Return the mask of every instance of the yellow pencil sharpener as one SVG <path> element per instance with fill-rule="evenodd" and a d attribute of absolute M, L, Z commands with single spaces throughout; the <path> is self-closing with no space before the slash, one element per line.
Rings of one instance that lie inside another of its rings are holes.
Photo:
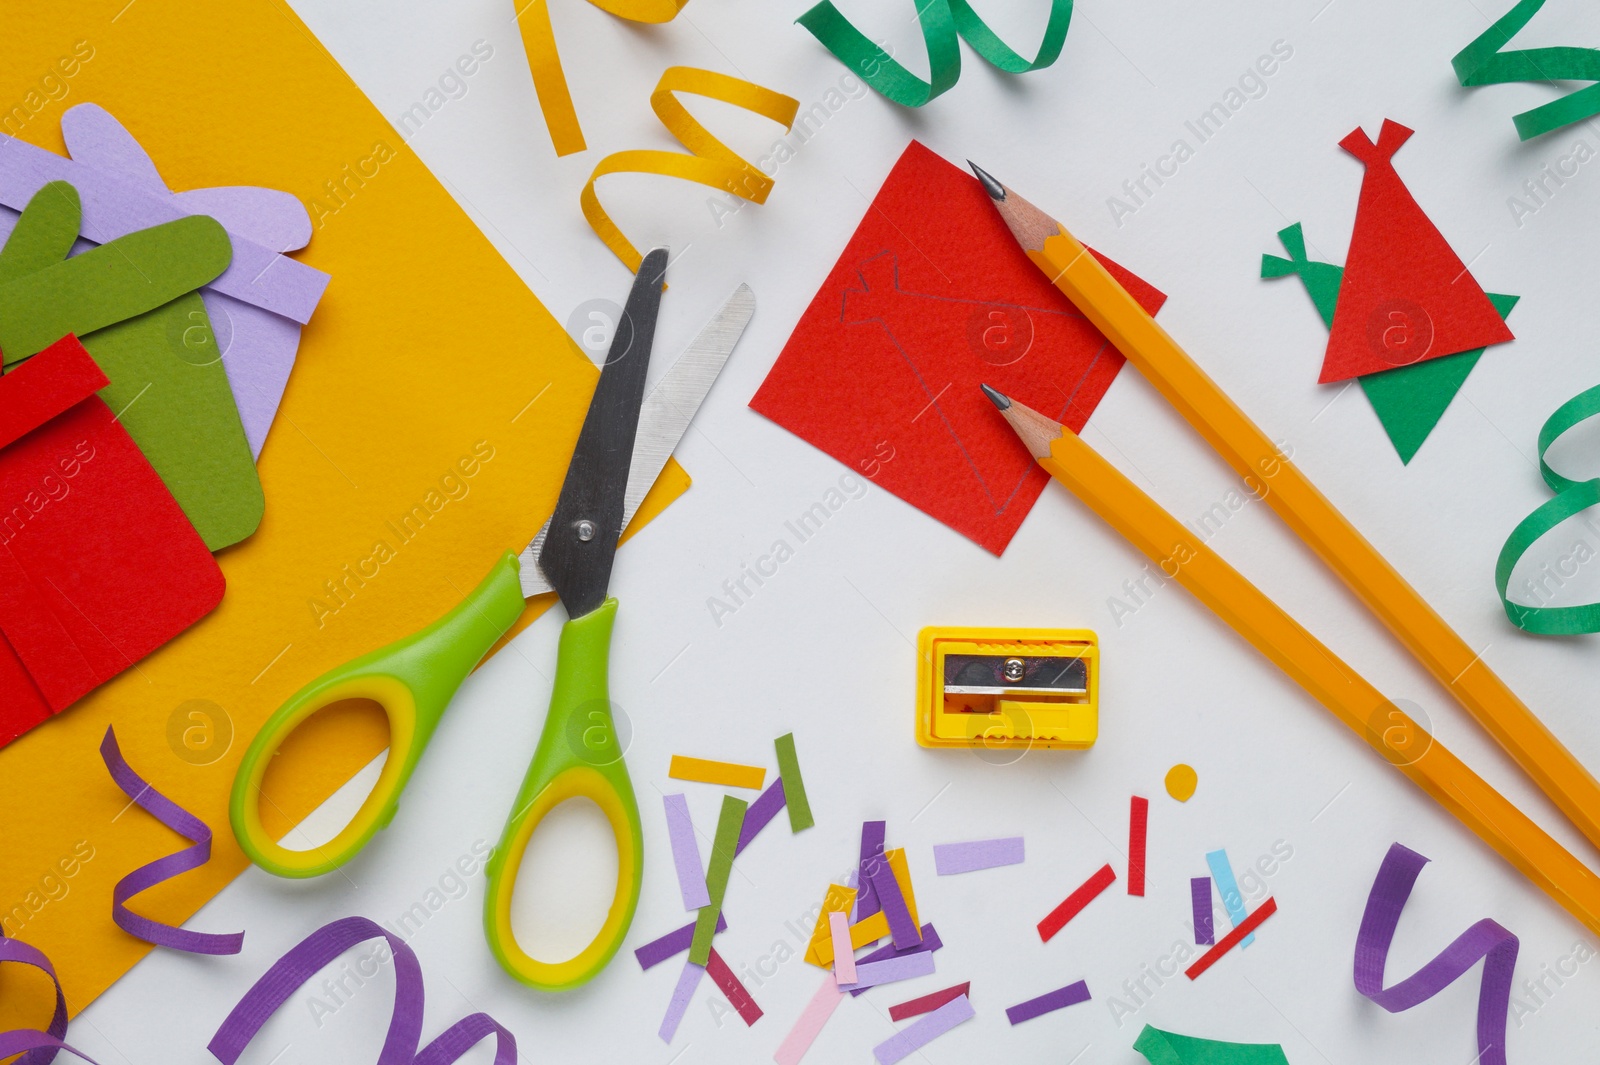
<path fill-rule="evenodd" d="M 1093 745 L 1098 735 L 1098 643 L 1095 633 L 1088 630 L 927 627 L 920 632 L 917 708 L 917 741 L 926 748 L 981 747 L 989 750 L 1043 748 L 1084 749 Z"/>

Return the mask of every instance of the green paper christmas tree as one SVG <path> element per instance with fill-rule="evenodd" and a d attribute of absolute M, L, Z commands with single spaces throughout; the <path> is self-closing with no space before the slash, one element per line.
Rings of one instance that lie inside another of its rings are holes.
<path fill-rule="evenodd" d="M 1441 418 L 1485 349 L 1481 348 L 1362 376 L 1357 379 L 1403 463 L 1409 463 Z M 1261 277 L 1272 278 L 1294 275 L 1300 277 L 1325 325 L 1331 328 L 1343 274 L 1343 267 L 1308 259 L 1301 225 L 1297 222 L 1276 234 L 1291 258 L 1268 255 L 1262 256 Z M 1521 297 L 1485 293 L 1503 320 Z"/>

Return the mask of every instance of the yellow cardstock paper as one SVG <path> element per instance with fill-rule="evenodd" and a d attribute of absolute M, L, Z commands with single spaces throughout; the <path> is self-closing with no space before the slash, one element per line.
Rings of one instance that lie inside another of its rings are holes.
<path fill-rule="evenodd" d="M 5 932 L 45 951 L 59 971 L 71 1012 L 79 1011 L 152 948 L 112 925 L 111 886 L 128 871 L 172 851 L 179 840 L 150 817 L 119 816 L 128 802 L 99 762 L 98 740 L 112 721 L 125 753 L 163 793 L 210 824 L 216 834 L 213 860 L 140 896 L 141 911 L 166 922 L 184 921 L 245 867 L 225 812 L 232 777 L 254 730 L 287 696 L 329 668 L 414 630 L 458 603 L 503 552 L 525 546 L 552 508 L 596 377 L 595 368 L 390 126 L 282 0 L 199 4 L 178 0 L 66 0 L 9 11 L 0 43 L 0 126 L 13 135 L 63 153 L 59 121 L 66 106 L 92 100 L 118 116 L 158 161 L 171 187 L 268 186 L 298 195 L 315 219 L 314 239 L 297 257 L 333 278 L 303 338 L 293 378 L 259 464 L 267 508 L 257 535 L 221 556 L 228 589 L 221 607 L 177 640 L 0 752 L 0 916 Z M 285 830 L 380 752 L 388 737 L 380 718 L 332 714 L 317 723 L 318 743 L 298 743 L 309 772 L 269 797 Z M 0 973 L 0 1028 L 44 1026 L 52 1010 L 48 982 L 8 965 Z M 683 491 L 688 479 L 670 465 L 639 517 Z M 530 604 L 524 623 L 550 604 L 548 595 Z"/>

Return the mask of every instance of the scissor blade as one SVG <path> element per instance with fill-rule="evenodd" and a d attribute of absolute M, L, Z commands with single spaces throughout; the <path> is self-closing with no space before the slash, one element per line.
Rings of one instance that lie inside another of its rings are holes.
<path fill-rule="evenodd" d="M 584 616 L 600 606 L 606 596 L 616 545 L 623 526 L 623 510 L 667 260 L 666 249 L 657 248 L 648 253 L 640 265 L 577 441 L 538 562 L 572 619 Z"/>
<path fill-rule="evenodd" d="M 623 528 L 627 527 L 713 385 L 753 315 L 755 300 L 749 285 L 741 284 L 647 395 L 642 406 L 624 499 Z M 519 557 L 522 590 L 525 598 L 553 589 L 537 562 L 550 526 L 548 521 Z"/>

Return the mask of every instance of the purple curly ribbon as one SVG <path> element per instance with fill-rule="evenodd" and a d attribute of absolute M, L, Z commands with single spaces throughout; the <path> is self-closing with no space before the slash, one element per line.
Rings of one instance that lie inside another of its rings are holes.
<path fill-rule="evenodd" d="M 31 965 L 47 975 L 55 987 L 55 1005 L 52 1017 L 46 1030 L 20 1029 L 0 1032 L 0 1058 L 7 1058 L 14 1054 L 27 1052 L 15 1065 L 50 1065 L 59 1049 L 66 1049 L 85 1060 L 91 1060 L 61 1041 L 66 1034 L 68 1021 L 67 1010 L 61 983 L 50 961 L 43 952 L 21 941 L 4 937 L 4 932 L 0 929 L 0 963 L 9 962 Z"/>
<path fill-rule="evenodd" d="M 1354 964 L 1354 982 L 1358 991 L 1389 1012 L 1401 1012 L 1429 999 L 1469 970 L 1480 958 L 1484 960 L 1477 1015 L 1478 1062 L 1482 1065 L 1506 1065 L 1505 1036 L 1514 968 L 1519 948 L 1519 938 L 1488 917 L 1475 923 L 1413 975 L 1386 989 L 1382 986 L 1386 960 L 1401 914 L 1422 868 L 1429 859 L 1396 842 L 1385 857 L 1369 895 L 1357 937 Z"/>
<path fill-rule="evenodd" d="M 496 1036 L 495 1065 L 517 1065 L 516 1043 L 512 1034 L 484 1013 L 473 1014 L 452 1025 L 419 1052 L 424 999 L 423 980 L 419 961 L 405 942 L 365 917 L 354 916 L 337 920 L 311 933 L 270 967 L 237 1004 L 208 1044 L 208 1049 L 224 1065 L 233 1065 L 266 1021 L 317 972 L 352 947 L 379 937 L 387 941 L 395 964 L 395 1006 L 377 1065 L 451 1065 L 490 1033 Z"/>
<path fill-rule="evenodd" d="M 114 781 L 121 790 L 164 825 L 193 842 L 191 846 L 140 867 L 122 878 L 113 889 L 112 916 L 115 923 L 129 934 L 153 944 L 199 954 L 218 955 L 240 953 L 244 933 L 219 934 L 195 932 L 140 916 L 128 909 L 125 902 L 152 886 L 204 865 L 211 856 L 212 832 L 205 823 L 158 792 L 140 777 L 124 760 L 112 729 L 109 725 L 99 751 Z"/>

